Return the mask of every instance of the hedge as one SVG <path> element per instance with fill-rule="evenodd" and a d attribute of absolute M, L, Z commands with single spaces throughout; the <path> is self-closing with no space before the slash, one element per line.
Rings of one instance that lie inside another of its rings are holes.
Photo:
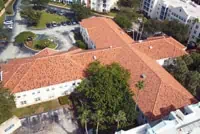
<path fill-rule="evenodd" d="M 69 96 L 63 96 L 58 98 L 60 105 L 67 105 L 65 104 L 71 105 L 72 103 L 70 99 L 69 100 Z"/>

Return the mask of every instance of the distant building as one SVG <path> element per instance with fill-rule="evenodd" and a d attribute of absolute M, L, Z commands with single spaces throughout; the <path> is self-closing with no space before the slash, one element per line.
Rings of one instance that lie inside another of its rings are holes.
<path fill-rule="evenodd" d="M 115 133 L 116 134 L 200 134 L 200 101 L 199 103 L 187 106 L 182 110 L 178 110 L 170 112 L 170 114 L 161 120 L 159 120 L 151 124 L 145 124 L 141 126 L 125 131 L 123 130 L 120 131 Z"/>
<path fill-rule="evenodd" d="M 21 123 L 20 119 L 19 119 L 15 116 L 13 116 L 13 117 L 9 119 L 1 124 L 0 125 L 0 134 L 11 134 L 17 130 L 17 129 L 21 127 Z"/>
<path fill-rule="evenodd" d="M 182 23 L 188 25 L 189 25 L 189 38 L 188 42 L 196 42 L 197 39 L 200 38 L 200 6 L 189 0 L 143 0 L 141 8 L 146 16 L 148 16 L 151 18 L 153 18 L 161 20 L 166 20 L 164 19 L 171 20 L 177 20 Z"/>
<path fill-rule="evenodd" d="M 108 12 L 112 9 L 118 6 L 117 5 L 118 0 L 80 0 L 80 1 L 83 5 L 84 3 L 86 7 L 90 8 L 95 11 L 100 12 Z M 73 2 L 74 1 L 78 1 L 76 0 L 53 0 L 51 1 L 57 2 L 61 2 L 67 4 L 69 4 Z"/>

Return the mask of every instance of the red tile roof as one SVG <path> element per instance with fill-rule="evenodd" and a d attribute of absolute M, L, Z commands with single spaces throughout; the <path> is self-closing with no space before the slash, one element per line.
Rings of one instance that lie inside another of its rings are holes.
<path fill-rule="evenodd" d="M 80 79 L 84 78 L 84 72 L 88 65 L 90 63 L 96 59 L 105 64 L 109 64 L 113 62 L 117 62 L 130 71 L 131 75 L 130 86 L 135 94 L 137 90 L 134 85 L 141 79 L 141 75 L 144 74 L 146 75 L 145 82 L 145 88 L 141 91 L 139 91 L 139 96 L 138 103 L 140 108 L 149 120 L 154 120 L 166 115 L 172 110 L 177 109 L 196 102 L 195 98 L 181 85 L 153 59 L 142 52 L 137 47 L 133 47 L 132 41 L 124 41 L 130 38 L 125 34 L 120 35 L 120 29 L 118 32 L 110 36 L 111 40 L 115 38 L 114 42 L 119 43 L 113 47 L 106 47 L 102 41 L 102 43 L 98 42 L 101 40 L 104 41 L 106 35 L 103 32 L 99 38 L 93 38 L 93 36 L 90 36 L 93 41 L 97 43 L 104 45 L 100 47 L 102 49 L 90 50 L 86 50 L 76 49 L 69 52 L 49 53 L 44 54 L 44 51 L 30 58 L 26 58 L 13 60 L 10 61 L 6 64 L 2 64 L 1 68 L 3 71 L 3 82 L 5 86 L 11 89 L 13 93 L 15 93 L 42 87 L 56 84 L 73 80 Z M 104 26 L 111 30 L 114 29 L 120 28 L 115 24 L 111 26 L 106 26 L 114 23 L 108 18 L 109 24 L 105 23 Z M 99 18 L 92 18 L 91 17 L 92 21 L 98 22 Z M 103 46 L 107 48 L 102 48 Z M 105 20 L 104 18 L 101 19 Z"/>
<path fill-rule="evenodd" d="M 80 25 L 85 28 L 86 28 L 89 35 L 92 40 L 96 46 L 97 50 L 99 48 L 106 48 L 111 46 L 113 47 L 117 47 L 128 43 L 133 43 L 134 41 L 128 36 L 126 34 L 119 26 L 110 19 L 101 17 L 93 17 L 91 18 L 82 20 L 82 22 L 80 22 Z"/>
<path fill-rule="evenodd" d="M 163 36 L 159 37 L 156 37 L 150 38 L 146 40 L 141 42 L 133 43 L 133 45 L 132 46 L 138 49 L 142 52 L 146 54 L 150 57 L 156 60 L 172 57 L 176 57 L 181 56 L 187 54 L 187 52 L 185 50 L 185 46 L 184 46 L 180 43 L 171 37 L 168 37 Z"/>

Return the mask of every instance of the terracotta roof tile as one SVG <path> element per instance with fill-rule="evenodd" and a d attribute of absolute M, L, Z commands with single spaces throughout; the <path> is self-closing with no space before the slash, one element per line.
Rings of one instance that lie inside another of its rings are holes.
<path fill-rule="evenodd" d="M 140 108 L 149 120 L 154 120 L 166 115 L 173 109 L 183 108 L 186 105 L 196 102 L 193 96 L 181 85 L 153 59 L 147 55 L 139 48 L 132 45 L 135 45 L 129 42 L 131 41 L 123 41 L 130 38 L 125 34 L 122 36 L 115 32 L 109 32 L 113 34 L 110 35 L 110 39 L 116 39 L 108 42 L 115 42 L 115 47 L 109 48 L 101 42 L 102 46 L 99 47 L 102 49 L 90 50 L 82 50 L 78 49 L 67 52 L 63 52 L 43 54 L 44 52 L 33 57 L 13 60 L 10 61 L 6 64 L 1 65 L 1 69 L 3 70 L 3 78 L 4 86 L 10 87 L 13 93 L 21 92 L 27 90 L 31 90 L 37 88 L 56 84 L 73 80 L 85 78 L 84 72 L 89 63 L 90 63 L 96 59 L 100 61 L 104 64 L 109 64 L 113 62 L 117 62 L 130 71 L 131 75 L 131 78 L 129 82 L 130 86 L 135 94 L 137 90 L 134 85 L 141 79 L 141 75 L 144 74 L 146 75 L 145 84 L 145 88 L 141 91 L 139 91 L 139 96 L 138 103 Z M 93 41 L 97 43 L 106 39 L 107 34 L 103 33 L 99 33 L 98 38 L 90 36 Z M 108 23 L 103 23 L 104 28 L 108 31 L 119 28 L 117 25 L 107 26 L 114 22 L 110 22 Z M 99 27 L 98 21 L 102 20 L 98 18 L 96 19 L 92 18 L 92 22 L 98 22 L 90 25 L 95 27 Z M 163 39 L 155 39 L 160 43 L 164 45 L 169 44 Z M 175 43 L 173 39 L 169 38 L 169 41 Z M 173 52 L 175 47 L 169 47 Z M 162 48 L 161 51 L 165 51 Z M 85 26 L 87 28 L 86 23 Z M 169 50 L 166 51 L 170 52 Z"/>
<path fill-rule="evenodd" d="M 187 52 L 185 50 L 185 46 L 184 46 L 177 41 L 171 37 L 168 37 L 163 36 L 159 37 L 148 39 L 145 41 L 135 43 L 134 42 L 132 46 L 138 49 L 142 52 L 146 54 L 150 57 L 156 60 L 163 59 L 163 58 L 176 57 L 181 56 L 187 54 Z"/>

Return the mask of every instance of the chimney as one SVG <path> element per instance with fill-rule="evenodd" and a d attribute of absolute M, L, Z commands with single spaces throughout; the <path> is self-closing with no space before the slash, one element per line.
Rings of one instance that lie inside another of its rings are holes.
<path fill-rule="evenodd" d="M 149 49 L 152 49 L 154 47 L 150 46 L 149 45 Z"/>

